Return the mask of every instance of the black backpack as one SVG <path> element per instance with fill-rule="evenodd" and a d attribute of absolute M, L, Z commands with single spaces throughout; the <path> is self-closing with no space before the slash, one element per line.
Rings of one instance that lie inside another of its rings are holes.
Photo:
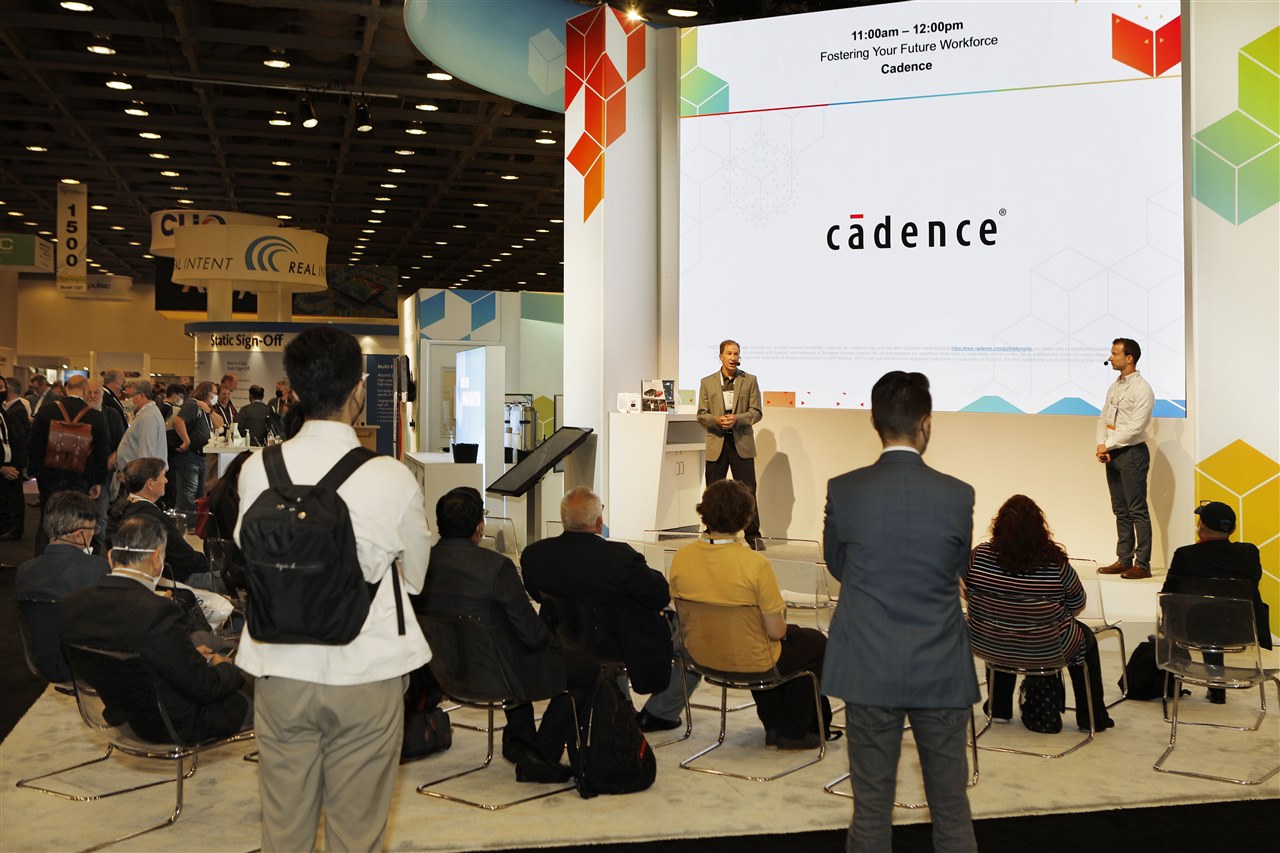
<path fill-rule="evenodd" d="M 583 799 L 603 794 L 624 794 L 645 790 L 653 784 L 656 776 L 656 762 L 654 754 L 637 723 L 635 709 L 612 678 L 602 678 L 597 687 L 590 711 L 589 737 L 582 752 L 578 788 Z"/>
<path fill-rule="evenodd" d="M 1060 674 L 1046 676 L 1028 676 L 1023 678 L 1019 698 L 1019 702 L 1023 724 L 1031 731 L 1053 734 L 1062 731 L 1062 713 L 1065 703 L 1065 690 Z"/>
<path fill-rule="evenodd" d="M 345 645 L 360 634 L 379 584 L 365 582 L 357 556 L 355 538 L 347 507 L 337 492 L 340 485 L 365 462 L 377 455 L 363 447 L 353 448 L 315 485 L 294 485 L 284 463 L 282 445 L 264 448 L 263 461 L 269 484 L 244 514 L 240 534 L 248 591 L 247 623 L 253 639 L 265 642 Z M 393 564 L 390 571 L 394 587 L 399 635 L 406 634 L 397 569 Z"/>

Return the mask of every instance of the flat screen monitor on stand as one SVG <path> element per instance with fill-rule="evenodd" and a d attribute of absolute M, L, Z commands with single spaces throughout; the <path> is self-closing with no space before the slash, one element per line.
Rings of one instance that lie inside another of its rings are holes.
<path fill-rule="evenodd" d="M 540 480 L 560 462 L 583 444 L 594 431 L 590 428 L 564 426 L 558 429 L 549 437 L 486 488 L 487 493 L 504 497 L 518 497 L 529 495 L 526 501 L 526 539 L 531 542 L 534 531 L 538 530 L 538 523 L 541 512 L 539 491 L 536 487 Z"/>

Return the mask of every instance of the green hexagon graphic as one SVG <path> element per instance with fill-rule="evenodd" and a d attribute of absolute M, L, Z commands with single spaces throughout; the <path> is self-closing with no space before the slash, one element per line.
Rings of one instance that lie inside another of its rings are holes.
<path fill-rule="evenodd" d="M 697 28 L 682 30 L 680 40 L 680 115 L 683 117 L 728 112 L 729 108 L 729 83 L 697 64 Z"/>

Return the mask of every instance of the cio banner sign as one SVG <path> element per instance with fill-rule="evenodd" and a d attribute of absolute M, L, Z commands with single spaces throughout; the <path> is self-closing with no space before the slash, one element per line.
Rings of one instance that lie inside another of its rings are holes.
<path fill-rule="evenodd" d="M 58 290 L 64 292 L 83 291 L 87 288 L 85 270 L 85 255 L 87 240 L 88 211 L 86 186 L 58 184 L 57 189 L 58 208 L 57 213 L 57 228 L 58 246 L 56 272 L 56 282 Z"/>
<path fill-rule="evenodd" d="M 151 238 L 150 253 L 160 257 L 170 257 L 174 255 L 176 230 L 181 227 L 192 225 L 253 225 L 271 227 L 278 225 L 278 221 L 273 217 L 218 210 L 169 209 L 156 211 L 151 214 Z"/>
<path fill-rule="evenodd" d="M 205 287 L 212 285 L 233 285 L 236 289 L 272 292 L 277 290 L 287 292 L 321 290 L 327 287 L 325 263 L 328 237 L 319 233 L 297 229 L 269 228 L 251 225 L 216 225 L 180 226 L 175 231 L 174 267 L 172 279 L 175 283 Z"/>

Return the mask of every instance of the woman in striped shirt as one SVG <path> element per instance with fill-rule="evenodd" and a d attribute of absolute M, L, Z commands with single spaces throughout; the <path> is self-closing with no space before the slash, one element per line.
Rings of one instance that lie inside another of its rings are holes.
<path fill-rule="evenodd" d="M 1078 727 L 1087 731 L 1089 727 L 1083 662 L 1087 663 L 1097 732 L 1115 726 L 1105 707 L 1097 645 L 1092 630 L 1073 618 L 1083 610 L 1087 597 L 1063 547 L 1054 541 L 1041 509 L 1031 498 L 1019 494 L 1007 499 L 991 523 L 992 539 L 975 547 L 964 583 L 966 592 L 975 591 L 1002 598 L 999 614 L 992 614 L 1003 623 L 1027 628 L 1048 622 L 1056 627 L 1048 632 L 1021 632 L 1017 635 L 1018 648 L 1011 648 L 1011 637 L 987 636 L 980 631 L 971 632 L 974 649 L 996 659 L 1051 659 L 1059 656 L 1067 662 L 1074 692 Z M 991 716 L 1005 720 L 1012 718 L 1012 697 L 1016 676 L 996 671 L 991 691 Z"/>

